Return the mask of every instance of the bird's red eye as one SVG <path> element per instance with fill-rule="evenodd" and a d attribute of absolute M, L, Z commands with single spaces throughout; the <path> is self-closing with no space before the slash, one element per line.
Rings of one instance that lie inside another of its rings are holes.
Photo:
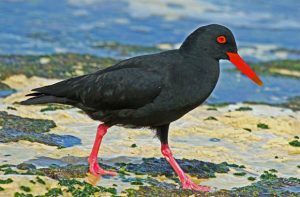
<path fill-rule="evenodd" d="M 217 42 L 221 44 L 225 44 L 227 41 L 226 37 L 222 35 L 217 37 Z"/>

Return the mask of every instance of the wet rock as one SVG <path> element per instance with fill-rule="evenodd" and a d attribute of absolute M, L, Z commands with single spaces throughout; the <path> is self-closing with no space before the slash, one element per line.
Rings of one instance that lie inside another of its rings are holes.
<path fill-rule="evenodd" d="M 230 170 L 226 164 L 216 164 L 208 162 L 201 161 L 195 160 L 181 159 L 177 159 L 177 161 L 184 171 L 185 171 L 192 176 L 194 176 L 198 178 L 206 178 L 215 177 L 215 173 L 226 173 Z M 163 175 L 175 178 L 176 176 L 173 170 L 165 159 L 161 158 L 157 159 L 158 158 L 143 158 L 143 162 L 140 164 L 127 164 L 126 163 L 125 168 L 127 171 L 139 174 L 146 174 L 154 176 Z"/>
<path fill-rule="evenodd" d="M 44 55 L 25 55 L 27 56 L 19 55 L 0 55 L 0 80 L 16 74 L 23 74 L 29 77 L 36 76 L 48 78 L 66 78 L 80 75 L 93 72 L 101 68 L 104 68 L 113 64 L 116 63 L 116 60 L 111 58 L 102 58 L 94 56 L 89 55 L 73 54 L 70 53 L 66 54 Z"/>
<path fill-rule="evenodd" d="M 3 126 L 0 130 L 0 142 L 5 143 L 11 142 L 15 142 L 20 140 L 24 140 L 32 142 L 36 142 L 46 144 L 52 146 L 56 146 L 61 148 L 73 146 L 81 143 L 80 139 L 76 137 L 68 135 L 46 134 L 45 133 L 50 131 L 50 129 L 56 127 L 55 122 L 51 120 L 37 119 L 25 118 L 14 115 L 11 115 L 4 111 L 0 111 L 0 126 Z"/>
<path fill-rule="evenodd" d="M 88 165 L 86 164 L 84 165 L 76 165 L 58 166 L 53 166 L 46 168 L 44 168 L 38 169 L 42 172 L 47 176 L 54 179 L 58 180 L 76 178 L 83 178 L 87 176 L 88 170 Z M 114 167 L 103 164 L 99 164 L 105 169 L 115 169 Z"/>
<path fill-rule="evenodd" d="M 1 125 L 3 129 L 9 129 L 18 130 L 24 132 L 29 132 L 42 133 L 50 131 L 50 129 L 56 127 L 56 125 L 54 121 L 50 120 L 40 119 L 24 118 L 19 116 L 13 115 L 11 115 L 4 111 L 0 111 L 0 127 Z"/>
<path fill-rule="evenodd" d="M 126 189 L 125 191 L 129 197 L 140 196 L 148 197 L 152 196 L 169 197 L 186 197 L 194 195 L 195 196 L 207 196 L 207 193 L 194 191 L 190 190 L 186 190 L 179 188 L 175 184 L 171 184 L 157 181 L 157 180 L 152 179 L 148 179 L 148 183 L 152 186 L 140 186 L 138 190 L 132 189 Z"/>
<path fill-rule="evenodd" d="M 0 83 L 0 98 L 3 98 L 8 96 L 16 92 L 16 90 L 11 88 L 7 85 L 1 82 Z M 1 73 L 0 75 L 1 77 Z"/>
<path fill-rule="evenodd" d="M 140 186 L 138 190 L 132 189 L 127 189 L 126 192 L 128 196 L 163 196 L 161 197 L 168 196 L 176 197 L 189 196 L 213 196 L 217 197 L 232 196 L 277 196 L 281 196 L 292 197 L 300 195 L 300 179 L 294 178 L 283 178 L 271 177 L 273 178 L 264 179 L 252 184 L 248 186 L 238 188 L 234 188 L 231 190 L 220 190 L 213 192 L 207 193 L 199 192 L 188 190 L 184 190 L 180 188 L 176 187 L 176 185 L 167 183 L 160 182 L 152 179 L 147 181 L 151 186 Z"/>
<path fill-rule="evenodd" d="M 21 170 L 27 170 L 36 169 L 35 165 L 26 163 L 20 163 L 22 164 L 18 164 L 16 167 Z"/>
<path fill-rule="evenodd" d="M 70 147 L 81 143 L 81 141 L 79 138 L 69 135 L 68 135 L 46 134 L 26 131 L 24 132 L 19 130 L 11 129 L 7 129 L 3 128 L 5 129 L 0 129 L 0 142 L 5 143 L 12 142 L 16 142 L 20 140 L 24 140 L 32 142 L 36 142 L 41 143 L 52 146 L 56 146 L 60 148 Z"/>
<path fill-rule="evenodd" d="M 88 172 L 88 165 L 70 165 L 62 167 L 59 166 L 47 168 L 44 168 L 40 169 L 45 175 L 49 177 L 57 180 L 64 179 L 78 178 L 82 178 L 86 177 L 86 173 Z"/>

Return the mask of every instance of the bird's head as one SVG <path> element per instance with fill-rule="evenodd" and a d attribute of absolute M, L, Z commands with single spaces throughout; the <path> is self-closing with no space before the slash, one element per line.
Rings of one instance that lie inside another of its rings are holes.
<path fill-rule="evenodd" d="M 231 31 L 227 28 L 221 25 L 214 24 L 205 26 L 199 28 L 190 34 L 183 43 L 179 49 L 183 51 L 188 54 L 197 56 L 204 55 L 217 60 L 226 59 L 232 62 L 238 69 L 252 80 L 257 84 L 261 86 L 263 85 L 263 83 L 253 70 L 250 67 L 239 55 L 237 52 L 237 48 L 235 40 L 233 35 Z"/>

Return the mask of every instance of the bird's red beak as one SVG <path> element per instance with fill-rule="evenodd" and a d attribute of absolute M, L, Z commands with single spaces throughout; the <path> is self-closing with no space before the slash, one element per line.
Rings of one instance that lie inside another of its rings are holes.
<path fill-rule="evenodd" d="M 228 52 L 227 53 L 229 59 L 241 72 L 247 76 L 257 84 L 257 85 L 262 86 L 263 84 L 263 83 L 257 75 L 245 61 L 240 57 L 238 53 Z"/>

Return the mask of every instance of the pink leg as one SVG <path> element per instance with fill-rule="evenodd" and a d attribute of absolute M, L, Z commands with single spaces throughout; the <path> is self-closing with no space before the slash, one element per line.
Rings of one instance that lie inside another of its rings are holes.
<path fill-rule="evenodd" d="M 98 127 L 96 136 L 92 151 L 88 159 L 89 167 L 89 171 L 94 175 L 109 175 L 113 176 L 117 175 L 117 173 L 113 171 L 108 171 L 101 168 L 98 163 L 98 153 L 102 140 L 102 139 L 106 133 L 109 126 L 108 126 L 104 124 L 100 124 Z"/>
<path fill-rule="evenodd" d="M 174 158 L 168 145 L 169 144 L 162 144 L 161 147 L 161 151 L 164 156 L 179 177 L 180 180 L 182 184 L 183 189 L 191 189 L 199 191 L 210 191 L 210 188 L 206 186 L 204 186 L 198 185 L 192 182 L 192 181 L 184 172 L 180 167 Z"/>

